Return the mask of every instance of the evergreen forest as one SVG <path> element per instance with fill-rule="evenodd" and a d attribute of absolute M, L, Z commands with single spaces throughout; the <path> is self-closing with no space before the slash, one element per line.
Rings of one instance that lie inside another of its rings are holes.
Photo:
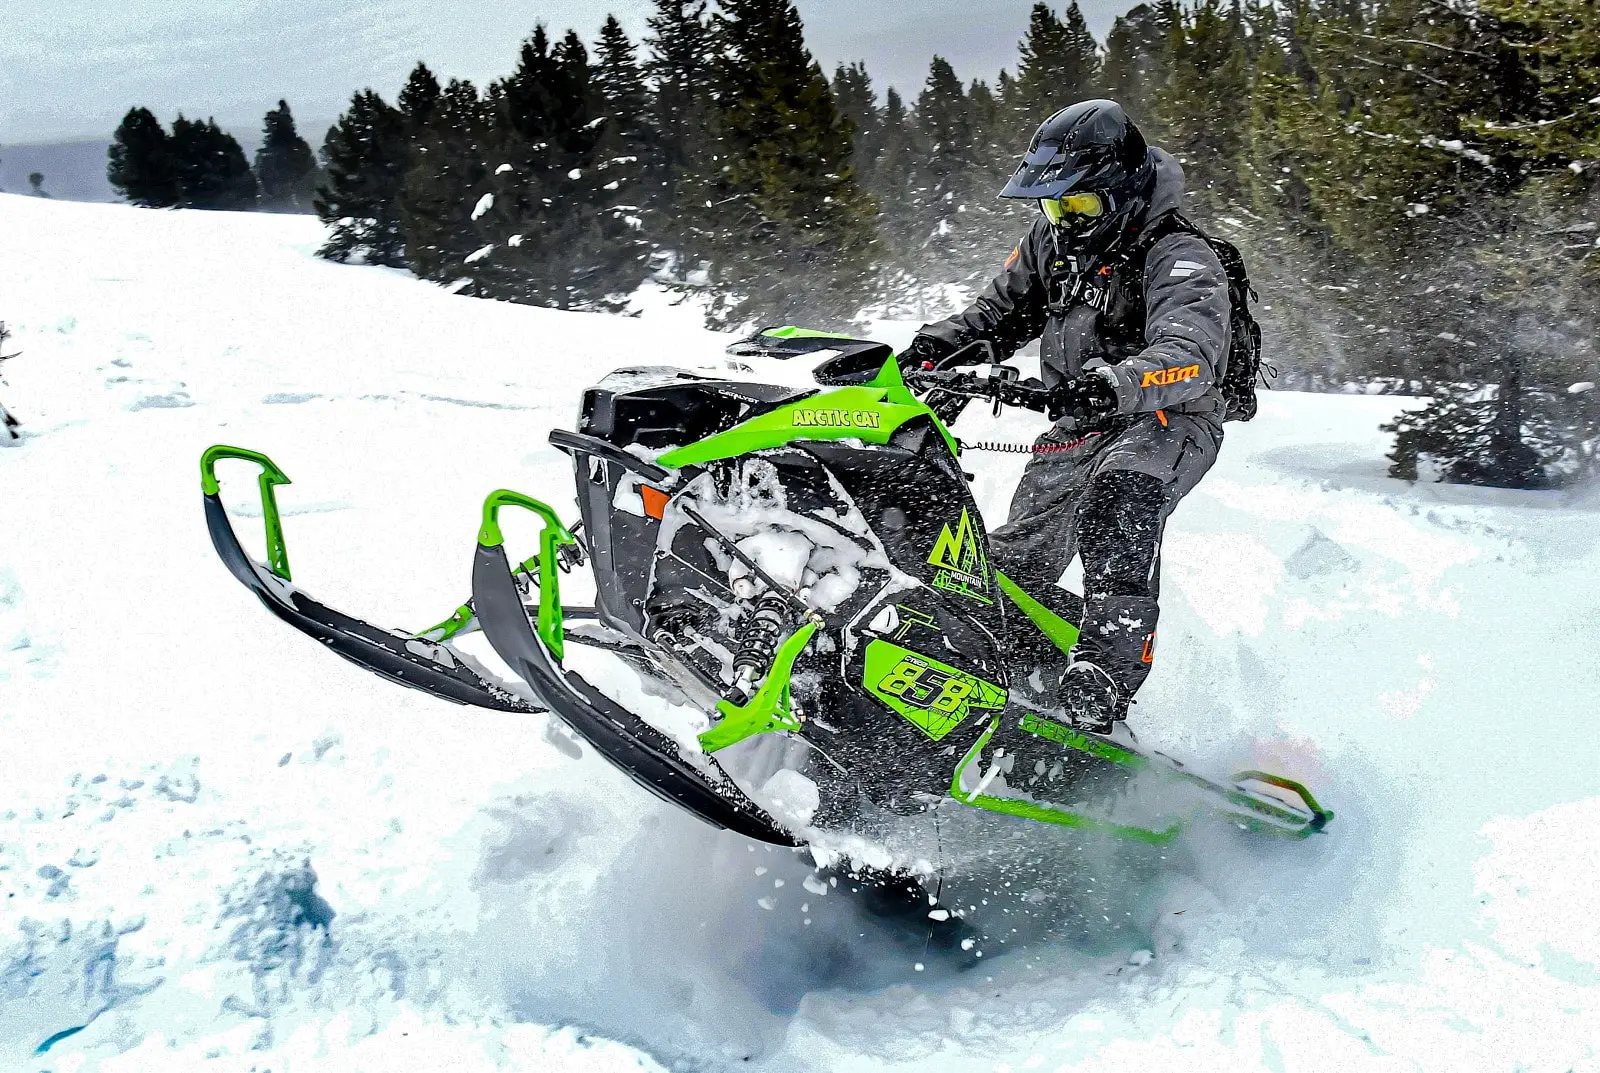
<path fill-rule="evenodd" d="M 499 79 L 481 86 L 418 66 L 390 100 L 369 88 L 356 93 L 314 157 L 284 103 L 267 115 L 255 167 L 214 123 L 176 119 L 169 133 L 147 109 L 130 110 L 113 145 L 109 175 L 130 202 L 155 207 L 313 209 L 330 227 L 326 258 L 403 267 L 462 294 L 572 309 L 622 312 L 646 280 L 696 296 L 714 326 L 793 323 L 840 329 L 867 318 L 937 319 L 966 303 L 1000 265 L 1038 209 L 997 198 L 1036 126 L 1052 112 L 1081 99 L 1110 96 L 1185 167 L 1190 218 L 1244 251 L 1277 386 L 1304 390 L 1402 392 L 1431 400 L 1392 423 L 1394 476 L 1513 487 L 1559 487 L 1600 472 L 1600 34 L 1600 13 L 1591 0 L 1170 0 L 1133 7 L 1097 43 L 1077 6 L 1032 5 L 1012 68 L 968 80 L 935 55 L 914 97 L 877 86 L 861 62 L 824 71 L 808 50 L 793 0 L 653 0 L 647 32 L 636 42 L 610 17 L 594 41 L 537 25 Z"/>

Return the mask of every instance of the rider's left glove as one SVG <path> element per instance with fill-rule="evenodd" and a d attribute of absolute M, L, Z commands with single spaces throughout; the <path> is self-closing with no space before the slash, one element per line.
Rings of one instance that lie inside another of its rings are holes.
<path fill-rule="evenodd" d="M 1109 378 L 1092 371 L 1073 380 L 1059 384 L 1052 394 L 1048 415 L 1052 421 L 1070 417 L 1080 423 L 1109 415 L 1117 410 L 1117 398 L 1114 385 Z"/>

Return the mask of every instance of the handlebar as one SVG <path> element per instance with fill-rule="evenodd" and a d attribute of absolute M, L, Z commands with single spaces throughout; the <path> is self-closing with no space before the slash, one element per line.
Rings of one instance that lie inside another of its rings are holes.
<path fill-rule="evenodd" d="M 988 376 L 981 377 L 967 372 L 914 367 L 903 372 L 903 381 L 914 390 L 939 390 L 964 397 L 987 399 L 994 403 L 997 413 L 1001 405 L 1017 406 L 1047 414 L 1051 406 L 1051 392 L 1041 384 L 1020 382 L 1016 368 L 1003 365 L 993 365 Z"/>

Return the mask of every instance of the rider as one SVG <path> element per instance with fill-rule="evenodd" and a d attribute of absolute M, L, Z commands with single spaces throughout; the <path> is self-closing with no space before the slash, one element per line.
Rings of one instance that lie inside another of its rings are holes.
<path fill-rule="evenodd" d="M 1174 223 L 1183 191 L 1183 170 L 1173 157 L 1147 143 L 1116 102 L 1090 99 L 1059 111 L 1042 124 L 1001 197 L 1037 200 L 1042 213 L 1007 258 L 999 274 L 966 311 L 922 328 L 901 361 L 933 365 L 977 340 L 993 344 L 998 362 L 1038 338 L 1043 385 L 1051 390 L 1053 427 L 1040 437 L 1011 502 L 1007 523 L 989 535 L 993 564 L 1024 590 L 1080 626 L 1080 636 L 1054 694 L 1054 701 L 1080 728 L 1104 732 L 1126 716 L 1129 702 L 1149 673 L 1157 624 L 1160 544 L 1166 518 L 1215 462 L 1223 434 L 1224 401 L 1219 389 L 1230 345 L 1229 286 L 1220 261 L 1202 237 Z M 1057 583 L 1076 553 L 1084 566 L 1083 605 Z"/>

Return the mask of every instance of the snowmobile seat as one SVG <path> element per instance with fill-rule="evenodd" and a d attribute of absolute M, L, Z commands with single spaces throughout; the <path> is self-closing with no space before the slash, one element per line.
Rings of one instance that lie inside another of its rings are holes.
<path fill-rule="evenodd" d="M 749 418 L 771 410 L 784 403 L 815 392 L 778 385 L 727 381 L 665 366 L 623 369 L 612 373 L 584 393 L 578 432 L 599 438 L 619 447 L 637 445 L 654 451 L 687 444 L 726 430 Z"/>

